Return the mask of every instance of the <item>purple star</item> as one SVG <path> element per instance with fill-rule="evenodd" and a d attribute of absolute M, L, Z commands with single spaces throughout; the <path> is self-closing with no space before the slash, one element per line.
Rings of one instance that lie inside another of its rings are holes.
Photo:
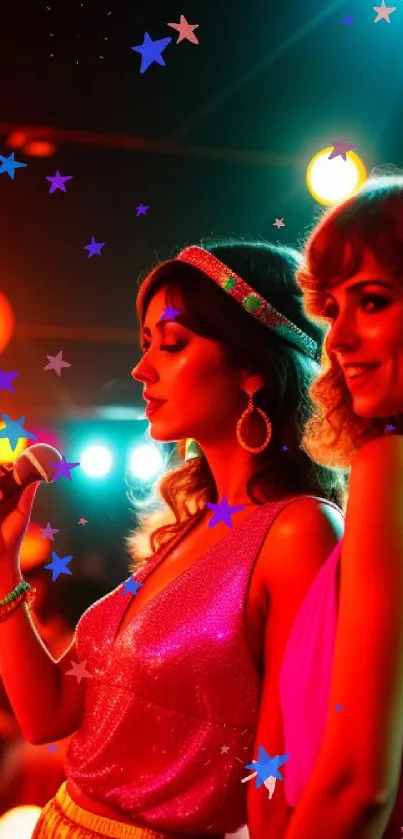
<path fill-rule="evenodd" d="M 68 562 L 70 562 L 73 558 L 72 554 L 63 558 L 59 557 L 56 552 L 52 552 L 52 562 L 44 567 L 51 570 L 52 570 L 52 581 L 54 582 L 58 577 L 61 573 L 72 575 L 72 571 L 66 567 Z"/>
<path fill-rule="evenodd" d="M 52 478 L 52 481 L 56 481 L 61 476 L 65 477 L 69 480 L 72 480 L 70 470 L 80 465 L 80 462 L 67 462 L 65 456 L 63 456 L 62 461 L 59 463 L 54 462 L 50 465 L 56 469 Z"/>
<path fill-rule="evenodd" d="M 356 144 L 349 143 L 344 141 L 340 139 L 340 140 L 333 142 L 333 148 L 328 158 L 330 160 L 339 156 L 341 156 L 345 162 L 347 160 L 346 156 L 346 152 L 352 150 L 350 149 L 356 148 Z"/>
<path fill-rule="evenodd" d="M 394 431 L 396 431 L 396 427 L 392 424 L 385 424 L 384 429 L 385 433 L 391 433 Z"/>
<path fill-rule="evenodd" d="M 43 538 L 50 538 L 54 542 L 53 535 L 59 532 L 59 530 L 57 529 L 53 529 L 50 524 L 49 521 L 46 526 L 46 527 L 41 529 L 42 537 Z"/>
<path fill-rule="evenodd" d="M 53 193 L 56 189 L 60 189 L 62 191 L 66 193 L 65 182 L 70 180 L 74 176 L 62 176 L 59 170 L 57 170 L 54 176 L 46 176 L 46 180 L 48 180 L 51 184 L 50 191 L 49 189 L 49 194 Z"/>
<path fill-rule="evenodd" d="M 230 527 L 233 527 L 231 517 L 234 513 L 244 509 L 244 505 L 230 506 L 227 501 L 225 495 L 222 500 L 217 504 L 207 502 L 207 507 L 215 511 L 215 512 L 208 524 L 209 529 L 222 521 Z"/>
<path fill-rule="evenodd" d="M 169 306 L 164 308 L 163 314 L 160 319 L 161 321 L 167 319 L 172 320 L 180 314 L 183 313 L 179 310 L 176 310 L 173 306 Z"/>
<path fill-rule="evenodd" d="M 162 57 L 162 52 L 173 39 L 169 37 L 153 41 L 148 32 L 145 32 L 143 43 L 144 44 L 131 47 L 131 50 L 140 53 L 142 58 L 141 62 L 140 73 L 143 74 L 153 62 L 155 62 L 162 66 L 166 66 L 164 59 Z"/>
<path fill-rule="evenodd" d="M 133 577 L 131 577 L 122 584 L 122 585 L 127 587 L 124 591 L 122 589 L 122 594 L 133 593 L 131 594 L 137 595 L 137 590 L 143 586 L 143 584 L 136 581 L 135 581 Z"/>
<path fill-rule="evenodd" d="M 5 372 L 0 368 L 0 390 L 6 389 L 13 393 L 16 393 L 15 388 L 11 385 L 11 381 L 20 374 L 17 372 Z"/>
<path fill-rule="evenodd" d="M 94 236 L 91 237 L 92 240 L 91 243 L 83 247 L 88 251 L 88 258 L 89 258 L 96 254 L 100 256 L 101 256 L 101 250 L 104 246 L 107 243 L 97 243 L 95 240 Z"/>
<path fill-rule="evenodd" d="M 136 208 L 136 215 L 137 217 L 141 215 L 147 215 L 147 213 L 150 208 L 150 206 L 149 206 L 141 204 Z"/>

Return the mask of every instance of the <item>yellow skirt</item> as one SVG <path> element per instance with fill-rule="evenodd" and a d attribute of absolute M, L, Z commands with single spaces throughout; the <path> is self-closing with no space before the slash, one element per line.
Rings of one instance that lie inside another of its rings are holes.
<path fill-rule="evenodd" d="M 99 837 L 109 837 L 113 839 L 162 839 L 173 834 L 165 834 L 148 828 L 144 828 L 109 819 L 92 813 L 75 804 L 68 793 L 65 781 L 54 796 L 45 806 L 42 810 L 32 835 L 31 839 L 99 839 Z"/>

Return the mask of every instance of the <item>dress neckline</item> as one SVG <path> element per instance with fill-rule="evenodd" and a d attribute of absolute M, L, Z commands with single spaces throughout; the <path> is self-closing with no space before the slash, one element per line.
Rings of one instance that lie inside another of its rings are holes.
<path fill-rule="evenodd" d="M 139 610 L 133 617 L 133 623 L 137 620 L 146 608 L 154 603 L 158 597 L 162 596 L 171 586 L 193 569 L 198 567 L 203 560 L 216 549 L 237 532 L 247 525 L 264 509 L 271 505 L 280 503 L 282 499 L 278 499 L 265 502 L 257 507 L 250 516 L 224 534 L 219 540 L 204 551 L 189 565 L 181 571 L 174 577 L 148 601 Z M 165 556 L 162 549 L 162 556 L 159 551 L 136 575 L 136 580 L 140 582 L 144 582 L 164 560 Z M 123 602 L 122 607 L 122 611 L 119 616 L 116 630 L 114 634 L 114 643 L 120 640 L 120 632 L 132 600 L 128 597 L 127 604 L 120 593 Z M 186 536 L 194 528 L 190 527 Z"/>

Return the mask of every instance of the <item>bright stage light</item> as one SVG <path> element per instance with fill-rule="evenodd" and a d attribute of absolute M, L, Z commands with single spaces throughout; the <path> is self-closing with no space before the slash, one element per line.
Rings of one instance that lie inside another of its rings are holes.
<path fill-rule="evenodd" d="M 86 448 L 79 459 L 82 470 L 90 477 L 98 478 L 103 477 L 110 471 L 112 463 L 112 458 L 110 452 L 105 446 L 99 445 L 93 445 L 87 448 Z"/>
<path fill-rule="evenodd" d="M 322 150 L 315 155 L 309 164 L 306 177 L 308 189 L 317 202 L 328 207 L 336 204 L 348 198 L 356 191 L 367 176 L 364 164 L 355 152 L 349 150 L 346 154 L 346 162 L 340 157 L 328 159 L 333 147 L 331 146 Z"/>
<path fill-rule="evenodd" d="M 154 444 L 144 444 L 138 446 L 132 450 L 129 460 L 129 468 L 131 475 L 140 480 L 147 481 L 155 477 L 162 468 L 164 464 L 163 458 L 159 449 Z"/>
<path fill-rule="evenodd" d="M 28 839 L 32 836 L 35 827 L 41 812 L 41 808 L 33 805 L 21 806 L 11 809 L 0 817 L 0 839 Z"/>

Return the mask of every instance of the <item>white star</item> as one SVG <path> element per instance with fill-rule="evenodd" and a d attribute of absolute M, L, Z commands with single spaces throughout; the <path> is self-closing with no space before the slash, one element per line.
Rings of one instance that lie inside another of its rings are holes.
<path fill-rule="evenodd" d="M 384 0 L 382 0 L 382 5 L 379 7 L 372 7 L 377 12 L 377 16 L 373 23 L 379 22 L 380 20 L 384 20 L 389 23 L 390 23 L 389 15 L 396 11 L 396 7 L 387 7 Z"/>

